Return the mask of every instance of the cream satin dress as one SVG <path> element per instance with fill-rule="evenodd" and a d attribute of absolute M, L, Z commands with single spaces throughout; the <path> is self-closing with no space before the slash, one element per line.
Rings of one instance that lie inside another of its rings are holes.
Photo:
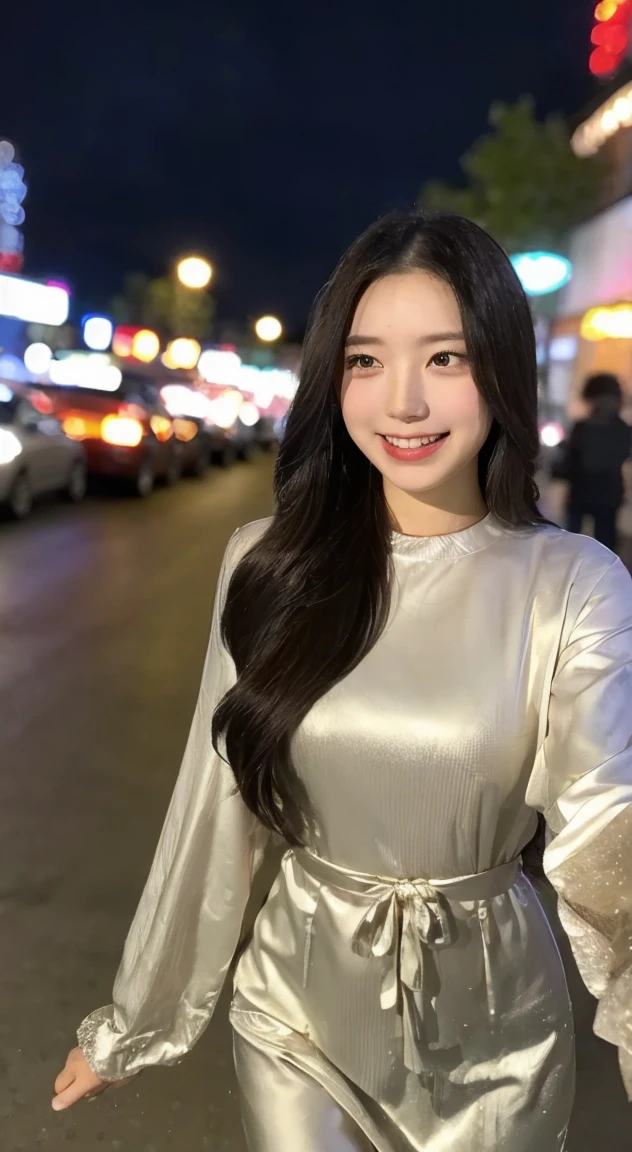
<path fill-rule="evenodd" d="M 552 527 L 511 530 L 489 516 L 468 530 L 439 538 L 392 537 L 393 595 L 389 624 L 370 654 L 313 707 L 294 738 L 293 757 L 309 798 L 312 829 L 306 850 L 288 853 L 236 970 L 231 1014 L 245 1128 L 253 1152 L 559 1152 L 564 1146 L 575 1081 L 572 1017 L 563 969 L 548 923 L 519 860 L 542 811 L 551 833 L 544 866 L 560 897 L 560 912 L 586 983 L 599 1000 L 595 1029 L 618 1047 L 625 1087 L 632 1087 L 632 581 L 618 558 L 593 541 Z M 220 578 L 211 639 L 191 735 L 149 878 L 131 929 L 114 987 L 114 1004 L 87 1017 L 77 1035 L 90 1065 L 103 1078 L 118 1079 L 150 1065 L 177 1063 L 190 1050 L 208 1023 L 237 946 L 246 902 L 269 836 L 235 791 L 231 770 L 212 750 L 210 735 L 213 708 L 234 680 L 235 668 L 219 637 L 219 621 L 231 569 L 268 526 L 263 520 L 239 529 L 229 544 Z"/>

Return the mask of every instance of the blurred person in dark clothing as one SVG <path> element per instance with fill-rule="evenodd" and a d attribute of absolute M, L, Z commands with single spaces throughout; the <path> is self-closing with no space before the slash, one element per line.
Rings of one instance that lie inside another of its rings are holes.
<path fill-rule="evenodd" d="M 568 531 L 580 533 L 585 515 L 594 517 L 594 534 L 596 539 L 614 552 L 616 545 L 616 517 L 624 497 L 622 466 L 632 453 L 632 428 L 621 419 L 622 393 L 619 381 L 615 375 L 606 372 L 589 376 L 583 390 L 583 397 L 590 407 L 590 415 L 575 424 L 571 432 L 567 448 L 566 474 L 570 487 L 567 515 Z"/>

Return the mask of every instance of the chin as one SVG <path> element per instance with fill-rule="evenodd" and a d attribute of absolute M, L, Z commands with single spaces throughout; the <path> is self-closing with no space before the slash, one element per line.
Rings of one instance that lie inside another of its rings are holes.
<path fill-rule="evenodd" d="M 460 471 L 459 467 L 439 467 L 429 462 L 408 464 L 389 461 L 389 465 L 380 467 L 383 477 L 396 487 L 406 491 L 418 493 L 437 488 L 449 482 Z"/>

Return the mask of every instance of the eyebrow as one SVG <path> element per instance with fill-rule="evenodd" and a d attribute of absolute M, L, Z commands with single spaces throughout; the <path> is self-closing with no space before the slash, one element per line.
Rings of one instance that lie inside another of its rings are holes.
<path fill-rule="evenodd" d="M 465 342 L 465 338 L 462 331 L 447 331 L 420 337 L 416 342 L 420 346 L 436 343 L 455 341 Z M 366 335 L 352 335 L 347 338 L 345 348 L 367 346 L 373 346 L 384 347 L 386 342 L 382 338 Z"/>

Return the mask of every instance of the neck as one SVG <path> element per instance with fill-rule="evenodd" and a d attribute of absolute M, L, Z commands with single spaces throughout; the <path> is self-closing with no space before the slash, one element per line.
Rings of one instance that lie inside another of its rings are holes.
<path fill-rule="evenodd" d="M 467 476 L 461 473 L 439 488 L 419 493 L 408 492 L 396 487 L 385 476 L 384 481 L 384 492 L 393 525 L 396 531 L 412 536 L 435 536 L 452 534 L 469 528 L 484 518 L 488 511 L 479 486 L 476 474 Z"/>

